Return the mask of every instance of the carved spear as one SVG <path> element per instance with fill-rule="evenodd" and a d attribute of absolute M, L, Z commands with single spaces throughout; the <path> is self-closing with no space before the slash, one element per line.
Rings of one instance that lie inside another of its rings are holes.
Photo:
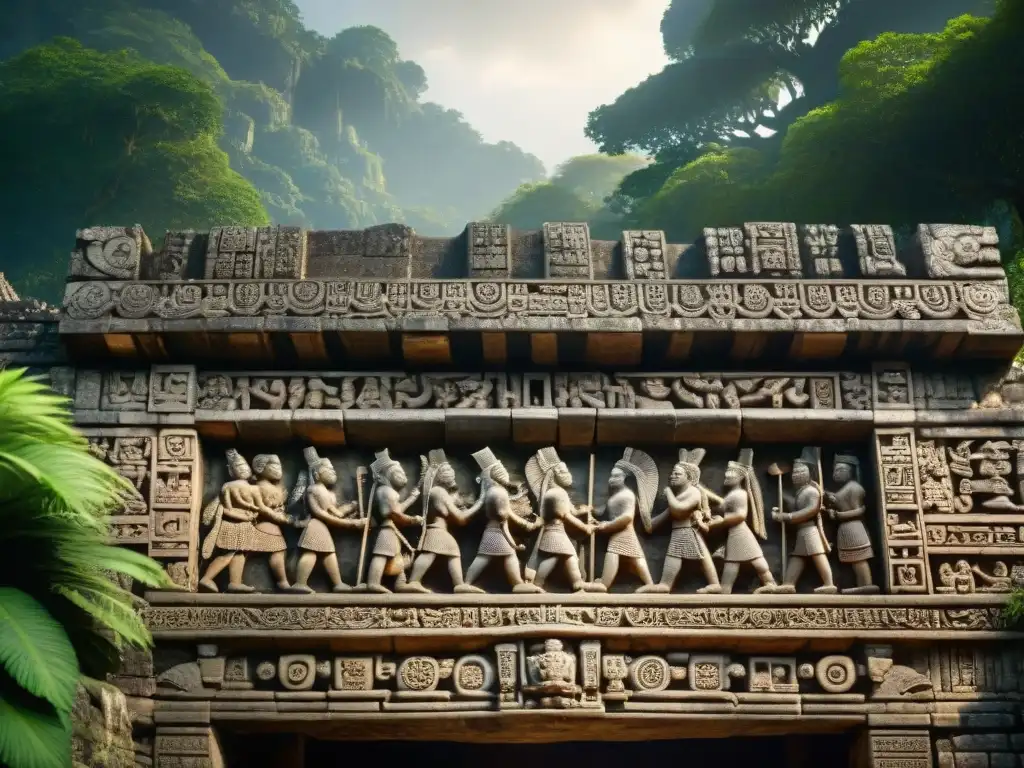
<path fill-rule="evenodd" d="M 783 510 L 783 475 L 788 472 L 788 468 L 784 468 L 777 463 L 773 463 L 767 470 L 769 475 L 777 477 L 778 497 L 778 503 L 780 514 Z M 787 568 L 787 524 L 783 521 L 781 525 L 782 570 L 784 580 Z"/>
<path fill-rule="evenodd" d="M 357 586 L 363 585 L 363 570 L 365 562 L 365 555 L 367 546 L 369 527 L 369 510 L 364 504 L 364 485 L 366 476 L 368 473 L 368 468 L 364 466 L 358 466 L 356 473 L 357 494 L 360 516 L 363 520 L 363 529 L 357 571 Z"/>

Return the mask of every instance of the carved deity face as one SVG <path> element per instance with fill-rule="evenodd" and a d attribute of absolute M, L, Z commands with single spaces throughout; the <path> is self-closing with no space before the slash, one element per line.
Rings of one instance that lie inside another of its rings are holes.
<path fill-rule="evenodd" d="M 244 462 L 235 463 L 229 464 L 229 473 L 232 478 L 239 480 L 246 480 L 250 479 L 252 472 L 248 464 Z"/>
<path fill-rule="evenodd" d="M 393 488 L 398 489 L 404 488 L 407 485 L 408 481 L 407 475 L 402 467 L 397 465 L 388 471 L 389 480 Z"/>
<path fill-rule="evenodd" d="M 853 470 L 848 464 L 839 462 L 835 464 L 833 472 L 833 480 L 837 483 L 846 483 L 853 479 Z"/>
<path fill-rule="evenodd" d="M 740 485 L 743 479 L 742 473 L 737 469 L 729 466 L 726 470 L 724 478 L 724 483 L 726 486 L 731 488 Z"/>
<path fill-rule="evenodd" d="M 792 473 L 792 480 L 795 486 L 800 487 L 807 485 L 810 480 L 810 472 L 808 467 L 805 464 L 799 463 L 794 466 Z"/>
<path fill-rule="evenodd" d="M 336 471 L 331 463 L 324 463 L 317 468 L 316 473 L 316 480 L 325 485 L 334 485 L 338 480 Z"/>
<path fill-rule="evenodd" d="M 669 477 L 669 482 L 672 487 L 677 488 L 686 488 L 689 484 L 689 476 L 683 464 L 677 463 L 673 468 Z"/>
<path fill-rule="evenodd" d="M 571 486 L 573 481 L 572 475 L 564 462 L 560 462 L 554 469 L 554 478 L 558 485 L 566 488 Z"/>
<path fill-rule="evenodd" d="M 609 487 L 616 490 L 620 489 L 624 486 L 626 479 L 625 474 L 622 469 L 616 467 L 611 470 L 609 477 Z"/>
<path fill-rule="evenodd" d="M 280 460 L 274 455 L 267 463 L 262 473 L 262 476 L 271 481 L 280 481 L 283 477 L 283 470 Z"/>
<path fill-rule="evenodd" d="M 454 487 L 456 480 L 456 478 L 454 470 L 450 464 L 446 463 L 440 466 L 437 472 L 436 481 L 441 485 L 445 487 Z"/>

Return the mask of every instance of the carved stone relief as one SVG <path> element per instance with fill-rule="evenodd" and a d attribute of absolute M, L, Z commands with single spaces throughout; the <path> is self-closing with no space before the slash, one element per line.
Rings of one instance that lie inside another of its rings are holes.
<path fill-rule="evenodd" d="M 891 226 L 885 225 L 864 225 L 856 224 L 851 227 L 854 233 L 861 272 L 865 277 L 900 277 L 906 275 L 906 267 L 898 260 L 894 236 Z"/>
<path fill-rule="evenodd" d="M 644 230 L 636 231 L 623 231 L 622 238 L 622 250 L 626 279 L 631 280 L 667 280 L 668 272 L 666 257 L 666 239 L 663 231 Z"/>
<path fill-rule="evenodd" d="M 915 437 L 913 429 L 877 429 L 876 434 L 876 453 L 885 532 L 888 590 L 892 593 L 928 593 L 930 576 L 927 566 L 923 524 L 921 512 L 921 494 Z"/>
<path fill-rule="evenodd" d="M 824 465 L 834 467 L 822 498 L 818 461 L 793 502 L 783 495 L 779 462 L 754 464 L 754 451 L 743 448 L 735 462 L 719 450 L 707 468 L 711 480 L 700 478 L 705 449 L 684 450 L 677 458 L 635 449 L 602 449 L 590 456 L 570 450 L 569 461 L 551 446 L 531 455 L 500 458 L 487 448 L 467 458 L 437 449 L 424 456 L 395 458 L 382 449 L 371 464 L 355 450 L 326 457 L 309 447 L 301 464 L 288 457 L 258 455 L 251 466 L 234 448 L 227 451 L 229 476 L 207 489 L 202 545 L 204 591 L 321 591 L 478 592 L 609 591 L 728 593 L 747 589 L 752 576 L 760 592 L 808 591 L 815 586 L 785 561 L 808 561 L 827 579 L 816 591 L 862 594 L 878 591 L 871 569 L 875 510 L 860 480 L 862 460 L 840 452 Z M 774 492 L 777 478 L 786 521 L 794 505 L 813 527 L 815 545 L 794 516 L 793 543 L 787 546 L 785 526 L 766 527 L 763 483 Z M 212 459 L 210 476 L 223 477 L 223 465 Z M 249 559 L 269 553 L 269 564 Z M 662 489 L 659 479 L 664 471 L 669 487 Z M 229 575 L 226 584 L 217 584 L 223 571 Z M 329 584 L 316 574 L 321 564 Z M 475 479 L 480 491 L 468 493 Z M 692 584 L 699 570 L 703 583 Z M 813 504 L 803 498 L 813 490 Z"/>
<path fill-rule="evenodd" d="M 756 275 L 798 278 L 802 276 L 799 242 L 796 225 L 791 223 L 758 222 L 744 224 L 745 242 L 751 258 L 751 272 Z"/>
<path fill-rule="evenodd" d="M 543 228 L 545 278 L 589 280 L 594 279 L 589 228 L 587 223 L 545 222 Z"/>
<path fill-rule="evenodd" d="M 198 318 L 251 317 L 261 315 L 302 317 L 343 315 L 348 318 L 382 320 L 443 315 L 452 321 L 503 319 L 508 329 L 529 318 L 598 319 L 639 318 L 643 327 L 654 327 L 665 318 L 718 323 L 735 320 L 860 320 L 865 323 L 898 320 L 962 320 L 980 324 L 986 331 L 1019 330 L 1021 322 L 1009 302 L 1006 284 L 1000 281 L 959 282 L 894 280 L 849 282 L 783 281 L 732 282 L 696 281 L 585 282 L 589 277 L 566 273 L 561 278 L 579 281 L 573 284 L 538 281 L 328 281 L 314 280 L 280 281 L 227 280 L 179 283 L 115 283 L 99 281 L 69 283 L 65 296 L 65 315 L 74 321 L 105 318 L 184 320 Z M 747 257 L 729 256 L 737 263 Z"/>
<path fill-rule="evenodd" d="M 300 279 L 305 275 L 306 261 L 306 235 L 301 228 L 284 226 L 259 228 L 239 227 L 216 228 L 210 232 L 206 260 L 206 279 Z"/>
<path fill-rule="evenodd" d="M 1006 279 L 1001 263 L 998 233 L 994 227 L 942 224 L 920 224 L 914 241 L 924 257 L 928 277 L 945 279 L 957 277 L 965 277 L 971 279 Z"/>
<path fill-rule="evenodd" d="M 151 243 L 140 226 L 130 227 L 90 227 L 76 232 L 76 249 L 72 252 L 70 274 L 71 278 L 127 280 L 139 279 L 141 260 L 150 258 L 153 251 Z"/>
<path fill-rule="evenodd" d="M 511 275 L 512 260 L 510 230 L 507 225 L 484 222 L 472 222 L 467 227 L 468 276 L 475 279 L 508 279 Z"/>
<path fill-rule="evenodd" d="M 835 279 L 843 277 L 843 270 L 839 255 L 839 246 L 840 232 L 838 226 L 826 224 L 814 224 L 801 227 L 802 243 L 808 254 L 814 277 L 825 279 Z"/>

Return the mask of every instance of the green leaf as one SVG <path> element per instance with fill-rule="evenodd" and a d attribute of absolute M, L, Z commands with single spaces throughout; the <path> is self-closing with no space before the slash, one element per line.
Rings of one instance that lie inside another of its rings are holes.
<path fill-rule="evenodd" d="M 0 764 L 14 768 L 66 768 L 71 765 L 71 735 L 70 720 L 60 718 L 56 713 L 44 713 L 27 706 L 18 706 L 17 697 L 0 696 Z"/>
<path fill-rule="evenodd" d="M 76 687 L 80 675 L 78 663 L 74 650 L 63 628 L 35 599 L 20 590 L 4 587 L 0 591 L 0 664 L 16 682 L 28 692 L 51 703 L 58 712 L 69 713 L 73 705 Z"/>

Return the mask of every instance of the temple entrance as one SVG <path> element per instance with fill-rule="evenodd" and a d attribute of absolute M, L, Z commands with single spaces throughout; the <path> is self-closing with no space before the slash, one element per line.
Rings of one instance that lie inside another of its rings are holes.
<path fill-rule="evenodd" d="M 228 738 L 225 742 L 227 765 L 273 765 L 277 768 L 332 768 L 365 759 L 376 765 L 414 766 L 420 768 L 616 768 L 680 764 L 690 766 L 766 768 L 811 768 L 822 765 L 843 768 L 849 765 L 855 733 L 814 734 L 623 742 L 584 741 L 543 744 L 474 744 L 438 741 L 333 741 L 306 739 L 302 748 L 284 734 Z M 436 730 L 438 736 L 443 736 L 441 723 L 424 721 L 423 728 Z M 284 748 L 289 741 L 292 749 Z"/>

